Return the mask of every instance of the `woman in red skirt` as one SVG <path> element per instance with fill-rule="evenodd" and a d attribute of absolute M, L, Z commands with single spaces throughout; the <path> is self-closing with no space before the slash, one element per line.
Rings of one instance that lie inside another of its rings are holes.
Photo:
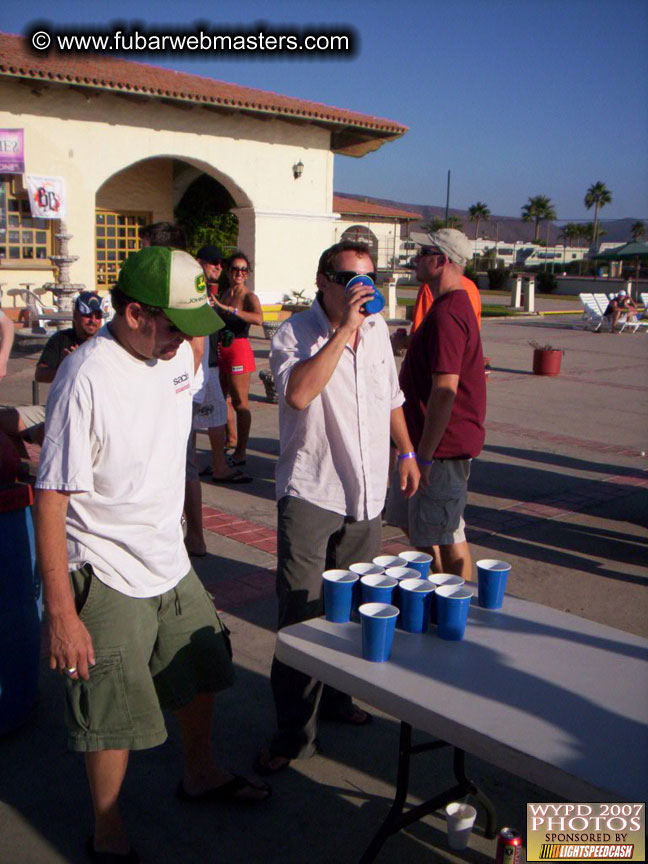
<path fill-rule="evenodd" d="M 259 298 L 245 285 L 251 269 L 247 256 L 240 251 L 235 251 L 225 267 L 229 285 L 210 299 L 225 323 L 225 329 L 219 332 L 218 361 L 221 386 L 228 403 L 228 445 L 235 447 L 230 460 L 235 467 L 246 463 L 246 450 L 251 424 L 249 401 L 250 375 L 256 368 L 253 353 L 248 337 L 250 325 L 263 323 L 263 315 Z"/>

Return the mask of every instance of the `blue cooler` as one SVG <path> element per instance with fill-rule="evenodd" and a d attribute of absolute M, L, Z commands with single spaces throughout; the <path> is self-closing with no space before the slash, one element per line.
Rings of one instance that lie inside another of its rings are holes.
<path fill-rule="evenodd" d="M 34 536 L 31 508 L 33 497 L 32 487 L 21 484 L 14 485 L 0 490 L 0 736 L 9 733 L 29 720 L 37 704 L 42 610 L 42 588 L 36 566 Z"/>

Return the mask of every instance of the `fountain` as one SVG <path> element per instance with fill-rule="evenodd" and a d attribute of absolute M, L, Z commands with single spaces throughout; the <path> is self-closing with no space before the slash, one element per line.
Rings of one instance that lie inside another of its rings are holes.
<path fill-rule="evenodd" d="M 53 293 L 55 300 L 55 304 L 61 312 L 73 312 L 73 300 L 81 292 L 86 290 L 86 285 L 71 283 L 69 272 L 70 265 L 78 260 L 79 256 L 70 255 L 68 251 L 68 242 L 73 236 L 67 232 L 66 223 L 60 219 L 59 230 L 54 236 L 59 240 L 59 254 L 49 256 L 52 264 L 58 268 L 58 278 L 56 282 L 43 284 L 43 288 Z"/>

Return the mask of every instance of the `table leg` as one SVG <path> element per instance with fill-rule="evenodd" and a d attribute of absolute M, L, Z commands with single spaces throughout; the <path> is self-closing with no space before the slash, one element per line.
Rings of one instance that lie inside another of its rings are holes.
<path fill-rule="evenodd" d="M 470 794 L 485 808 L 487 818 L 485 837 L 494 838 L 496 831 L 496 815 L 492 803 L 465 774 L 465 752 L 454 747 L 453 767 L 457 785 L 448 789 L 431 799 L 403 813 L 403 808 L 407 798 L 409 779 L 410 756 L 414 754 L 448 746 L 447 742 L 436 741 L 414 746 L 411 745 L 412 726 L 401 721 L 396 790 L 395 797 L 389 812 L 383 823 L 360 859 L 359 864 L 369 864 L 374 861 L 387 838 L 395 833 L 453 801 L 458 800 Z"/>

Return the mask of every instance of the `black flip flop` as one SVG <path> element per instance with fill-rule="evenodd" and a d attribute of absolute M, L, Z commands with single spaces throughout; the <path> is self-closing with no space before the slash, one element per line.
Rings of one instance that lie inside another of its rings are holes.
<path fill-rule="evenodd" d="M 222 478 L 217 478 L 212 473 L 212 482 L 216 484 L 232 484 L 236 485 L 245 484 L 252 482 L 252 477 L 239 470 L 235 470 L 232 474 Z"/>
<path fill-rule="evenodd" d="M 230 780 L 216 787 L 195 795 L 187 793 L 181 780 L 178 785 L 176 791 L 177 796 L 180 801 L 188 803 L 198 803 L 223 802 L 246 805 L 255 805 L 266 802 L 271 796 L 273 790 L 266 783 L 259 787 L 240 775 L 234 775 Z M 238 793 L 247 788 L 267 793 L 262 797 L 257 798 L 243 796 Z"/>
<path fill-rule="evenodd" d="M 87 857 L 95 864 L 140 864 L 141 860 L 139 855 L 132 847 L 128 853 L 124 854 L 97 851 L 94 846 L 94 841 L 93 837 L 89 837 L 86 841 L 85 850 Z"/>

